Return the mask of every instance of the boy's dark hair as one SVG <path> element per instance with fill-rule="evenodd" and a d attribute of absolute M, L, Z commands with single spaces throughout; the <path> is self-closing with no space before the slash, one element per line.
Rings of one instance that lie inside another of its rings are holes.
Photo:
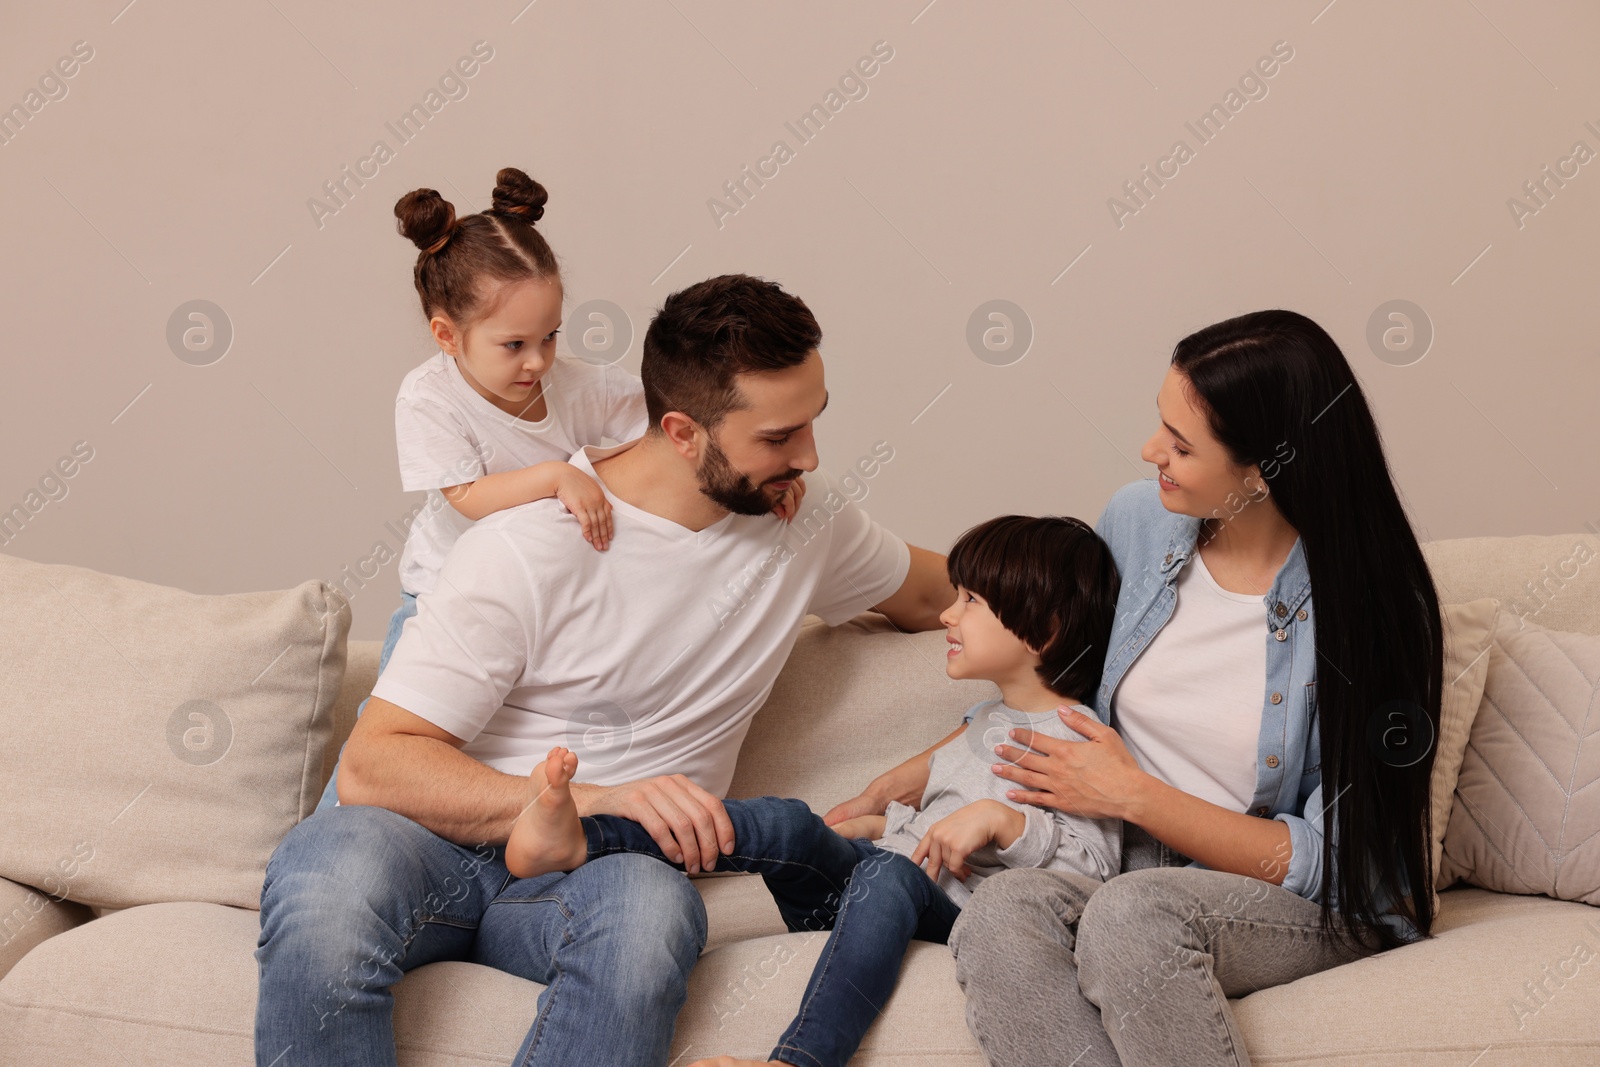
<path fill-rule="evenodd" d="M 1072 517 L 1007 515 L 987 521 L 964 532 L 948 554 L 947 567 L 950 582 L 982 597 L 1004 627 L 1040 653 L 1039 678 L 1051 692 L 1088 703 L 1094 700 L 1106 659 L 1121 579 L 1110 549 L 1087 523 Z"/>
<path fill-rule="evenodd" d="M 821 330 L 805 303 L 772 282 L 739 273 L 704 280 L 669 296 L 648 327 L 643 344 L 641 375 L 651 433 L 660 433 L 661 418 L 669 411 L 681 411 L 709 431 L 714 429 L 728 412 L 745 406 L 734 379 L 740 373 L 775 371 L 799 365 L 821 342 Z"/>

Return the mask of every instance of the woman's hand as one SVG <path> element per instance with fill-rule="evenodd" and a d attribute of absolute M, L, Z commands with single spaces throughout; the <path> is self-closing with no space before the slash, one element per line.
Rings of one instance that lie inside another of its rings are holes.
<path fill-rule="evenodd" d="M 935 823 L 924 835 L 911 856 L 912 861 L 920 866 L 926 861 L 928 876 L 937 882 L 942 867 L 964 882 L 971 872 L 965 863 L 971 853 L 1003 837 L 1009 844 L 1019 833 L 1026 816 L 996 801 L 986 799 L 967 804 Z"/>
<path fill-rule="evenodd" d="M 806 488 L 803 476 L 797 476 L 774 506 L 774 512 L 786 522 L 792 521 L 793 517 L 798 513 L 806 492 Z"/>
<path fill-rule="evenodd" d="M 1055 738 L 1025 729 L 1012 729 L 1010 736 L 1035 751 L 1029 754 L 1011 745 L 996 746 L 1002 762 L 993 767 L 996 774 L 1018 785 L 1006 793 L 1010 799 L 1092 818 L 1126 818 L 1134 796 L 1152 776 L 1141 770 L 1116 731 L 1077 709 L 1057 708 L 1063 723 L 1087 739 L 1081 742 Z"/>
<path fill-rule="evenodd" d="M 603 490 L 593 478 L 569 463 L 554 464 L 567 469 L 558 472 L 554 495 L 581 523 L 583 537 L 598 550 L 606 550 L 613 534 L 612 510 Z"/>

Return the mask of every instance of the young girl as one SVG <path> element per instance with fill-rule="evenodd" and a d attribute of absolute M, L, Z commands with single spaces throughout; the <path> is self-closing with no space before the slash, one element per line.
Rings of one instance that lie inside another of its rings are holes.
<path fill-rule="evenodd" d="M 381 674 L 419 598 L 433 589 L 447 554 L 463 531 L 488 514 L 554 495 L 581 523 L 583 537 L 604 551 L 612 535 L 610 507 L 598 483 L 566 460 L 584 445 L 633 440 L 645 433 L 647 422 L 641 380 L 619 368 L 556 355 L 564 289 L 555 255 L 535 225 L 543 214 L 548 192 L 518 168 L 499 170 L 490 209 L 461 218 L 435 189 L 413 189 L 395 204 L 399 232 L 420 248 L 413 271 L 414 283 L 439 352 L 404 376 L 396 402 L 395 427 L 403 491 L 428 491 L 426 503 L 409 528 L 400 563 L 401 605 L 392 616 L 378 662 Z M 794 514 L 805 491 L 798 478 L 776 510 L 786 520 Z M 317 808 L 336 805 L 337 766 Z"/>
<path fill-rule="evenodd" d="M 1070 518 L 1005 516 L 977 526 L 960 537 L 946 563 L 958 598 L 942 616 L 949 644 L 947 675 L 995 682 L 1001 694 L 972 708 L 966 728 L 931 751 L 928 783 L 917 808 L 892 802 L 885 816 L 863 816 L 830 828 L 801 801 L 773 797 L 724 801 L 736 841 L 718 868 L 762 874 L 790 931 L 832 928 L 795 1018 L 772 1051 L 770 1063 L 809 1067 L 846 1065 L 892 992 L 911 939 L 943 943 L 972 889 L 988 875 L 1016 866 L 1069 870 L 1103 881 L 1119 872 L 1122 824 L 1023 805 L 1005 798 L 1007 782 L 993 774 L 994 747 L 1018 727 L 1061 739 L 1080 740 L 1055 711 L 1066 704 L 1093 715 L 1078 697 L 1095 692 L 1106 652 L 1120 583 L 1109 549 L 1084 522 Z M 505 864 L 518 878 L 574 869 L 590 859 L 620 851 L 666 856 L 640 824 L 616 816 L 579 817 L 568 786 L 577 769 L 577 756 L 558 746 L 530 777 L 537 795 L 511 829 Z M 705 1067 L 753 1062 L 721 1057 L 698 1062 Z"/>

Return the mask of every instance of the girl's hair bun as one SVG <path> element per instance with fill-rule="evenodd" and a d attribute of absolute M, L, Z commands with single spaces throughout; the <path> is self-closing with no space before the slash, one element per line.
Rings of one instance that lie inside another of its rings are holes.
<path fill-rule="evenodd" d="M 458 229 L 454 207 L 436 190 L 424 188 L 408 192 L 395 204 L 394 213 L 398 221 L 397 230 L 426 253 L 435 253 L 441 250 Z"/>
<path fill-rule="evenodd" d="M 518 215 L 534 223 L 542 217 L 548 197 L 546 189 L 520 169 L 508 167 L 497 172 L 496 185 L 492 194 L 492 211 L 501 214 Z"/>

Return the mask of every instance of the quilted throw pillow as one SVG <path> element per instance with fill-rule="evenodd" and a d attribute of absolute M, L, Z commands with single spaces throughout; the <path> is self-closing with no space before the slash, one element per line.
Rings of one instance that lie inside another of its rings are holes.
<path fill-rule="evenodd" d="M 1472 727 L 1444 837 L 1439 887 L 1461 880 L 1498 892 L 1542 895 L 1600 906 L 1600 738 L 1600 636 L 1552 631 L 1502 611 L 1498 616 L 1483 699 Z"/>

